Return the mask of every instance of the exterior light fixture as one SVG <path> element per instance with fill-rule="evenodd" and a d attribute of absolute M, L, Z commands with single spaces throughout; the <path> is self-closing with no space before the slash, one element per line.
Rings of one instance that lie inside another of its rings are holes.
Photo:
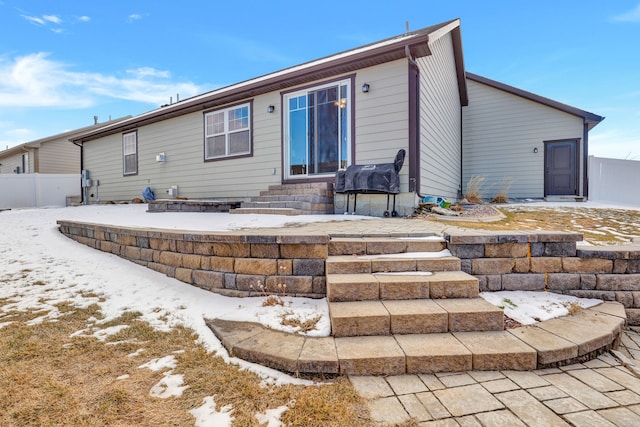
<path fill-rule="evenodd" d="M 267 108 L 267 112 L 269 113 L 273 113 L 275 110 L 275 106 L 273 105 L 269 105 Z"/>
<path fill-rule="evenodd" d="M 534 147 L 533 149 L 533 153 L 537 154 L 539 150 L 538 151 L 538 147 Z"/>
<path fill-rule="evenodd" d="M 362 86 L 362 92 L 364 93 L 368 93 L 370 89 L 370 85 L 368 83 L 364 83 Z"/>
<path fill-rule="evenodd" d="M 164 152 L 160 153 L 159 152 L 156 156 L 156 161 L 159 163 L 164 163 L 166 160 L 166 156 Z"/>

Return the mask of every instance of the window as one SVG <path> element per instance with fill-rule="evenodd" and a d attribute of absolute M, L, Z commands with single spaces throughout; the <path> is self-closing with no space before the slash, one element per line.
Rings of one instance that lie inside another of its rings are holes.
<path fill-rule="evenodd" d="M 288 178 L 302 178 L 310 176 L 334 174 L 337 170 L 346 168 L 350 160 L 351 135 L 350 126 L 351 121 L 350 80 L 344 80 L 289 93 L 284 96 L 285 144 L 285 170 Z"/>
<path fill-rule="evenodd" d="M 250 103 L 244 104 L 210 112 L 205 114 L 205 160 L 210 160 L 247 155 L 251 154 L 252 147 L 251 136 L 251 128 Z"/>
<path fill-rule="evenodd" d="M 137 159 L 137 132 L 130 132 L 123 135 L 123 175 L 133 175 L 137 174 L 138 170 Z"/>

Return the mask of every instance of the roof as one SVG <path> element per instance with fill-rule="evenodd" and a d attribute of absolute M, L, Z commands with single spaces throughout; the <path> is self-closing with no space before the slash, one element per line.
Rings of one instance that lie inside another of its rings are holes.
<path fill-rule="evenodd" d="M 167 105 L 112 125 L 78 135 L 71 140 L 78 142 L 85 142 L 115 133 L 123 132 L 156 122 L 193 112 L 212 108 L 262 94 L 292 87 L 400 59 L 405 58 L 409 55 L 413 58 L 431 55 L 429 42 L 449 32 L 454 32 L 454 47 L 456 56 L 458 80 L 461 91 L 461 99 L 466 103 L 466 87 L 459 29 L 460 23 L 459 19 L 452 20 L 345 51 L 221 88 Z"/>
<path fill-rule="evenodd" d="M 65 132 L 39 139 L 23 143 L 5 150 L 0 151 L 0 158 L 6 157 L 18 153 L 30 151 L 32 149 L 39 148 L 42 144 L 53 141 L 63 139 L 70 140 L 78 135 L 120 122 L 120 121 L 131 118 L 131 116 L 125 116 L 125 117 L 114 119 L 109 121 L 88 126 L 74 130 Z"/>
<path fill-rule="evenodd" d="M 478 82 L 529 100 L 548 106 L 584 119 L 584 123 L 588 125 L 589 130 L 591 129 L 601 122 L 605 117 L 594 114 L 563 103 L 528 92 L 521 89 L 468 72 L 466 72 L 466 77 L 470 80 Z"/>

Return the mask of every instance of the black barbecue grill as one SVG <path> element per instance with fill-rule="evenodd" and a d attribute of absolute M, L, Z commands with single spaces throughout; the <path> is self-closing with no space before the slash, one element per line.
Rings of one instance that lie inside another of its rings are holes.
<path fill-rule="evenodd" d="M 385 218 L 389 216 L 390 195 L 393 195 L 393 208 L 391 212 L 391 216 L 397 216 L 397 212 L 395 208 L 396 202 L 396 194 L 400 193 L 400 188 L 399 173 L 402 167 L 406 153 L 404 149 L 398 151 L 393 163 L 372 164 L 364 165 L 354 165 L 348 166 L 346 170 L 341 170 L 336 173 L 335 184 L 335 193 L 342 193 L 347 195 L 347 204 L 345 213 L 349 213 L 349 205 L 350 195 L 354 194 L 353 213 L 355 214 L 358 194 L 387 194 L 387 207 L 384 213 Z"/>

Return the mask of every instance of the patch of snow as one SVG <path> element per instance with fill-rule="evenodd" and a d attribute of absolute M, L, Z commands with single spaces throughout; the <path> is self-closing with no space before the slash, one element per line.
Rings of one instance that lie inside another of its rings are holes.
<path fill-rule="evenodd" d="M 116 380 L 122 380 L 130 378 L 130 375 L 128 374 L 124 374 L 122 375 L 117 377 Z"/>
<path fill-rule="evenodd" d="M 149 395 L 153 397 L 160 398 L 178 397 L 182 395 L 183 391 L 190 386 L 182 386 L 184 379 L 183 374 L 173 374 L 169 372 L 165 373 L 163 378 L 151 388 Z"/>
<path fill-rule="evenodd" d="M 260 424 L 260 425 L 264 425 L 266 422 L 266 427 L 281 427 L 282 423 L 280 419 L 281 415 L 290 407 L 284 405 L 274 409 L 268 409 L 263 413 L 254 415 L 256 418 Z"/>
<path fill-rule="evenodd" d="M 440 236 L 426 236 L 422 237 L 402 237 L 398 238 L 399 240 L 416 241 L 422 241 L 441 242 L 445 242 L 444 238 Z"/>
<path fill-rule="evenodd" d="M 197 427 L 231 427 L 233 419 L 232 414 L 233 410 L 231 405 L 224 405 L 218 412 L 216 409 L 216 404 L 213 396 L 208 396 L 203 399 L 203 405 L 188 412 L 196 418 L 195 425 Z"/>
<path fill-rule="evenodd" d="M 602 300 L 581 298 L 548 292 L 518 291 L 501 291 L 497 292 L 483 292 L 479 295 L 493 305 L 502 308 L 505 314 L 512 319 L 524 325 L 529 325 L 554 318 L 569 315 L 568 307 L 572 304 L 577 304 L 584 309 L 592 307 L 602 303 Z"/>
<path fill-rule="evenodd" d="M 132 358 L 136 357 L 140 355 L 145 351 L 143 350 L 145 349 L 141 348 L 139 349 L 138 349 L 134 352 L 127 355 L 128 358 Z"/>
<path fill-rule="evenodd" d="M 406 276 L 429 276 L 433 275 L 433 273 L 428 271 L 409 271 L 407 272 L 377 272 L 373 273 L 374 276 L 379 275 L 387 275 Z"/>
<path fill-rule="evenodd" d="M 424 259 L 439 258 L 448 257 L 452 256 L 450 251 L 448 249 L 444 249 L 444 250 L 436 252 L 409 252 L 390 254 L 371 255 L 367 255 L 357 256 L 357 259 L 373 260 L 376 259 Z"/>
<path fill-rule="evenodd" d="M 139 369 L 146 368 L 153 371 L 157 371 L 165 369 L 173 369 L 177 366 L 177 362 L 174 356 L 171 355 L 160 358 L 153 359 L 148 362 L 138 366 Z"/>

